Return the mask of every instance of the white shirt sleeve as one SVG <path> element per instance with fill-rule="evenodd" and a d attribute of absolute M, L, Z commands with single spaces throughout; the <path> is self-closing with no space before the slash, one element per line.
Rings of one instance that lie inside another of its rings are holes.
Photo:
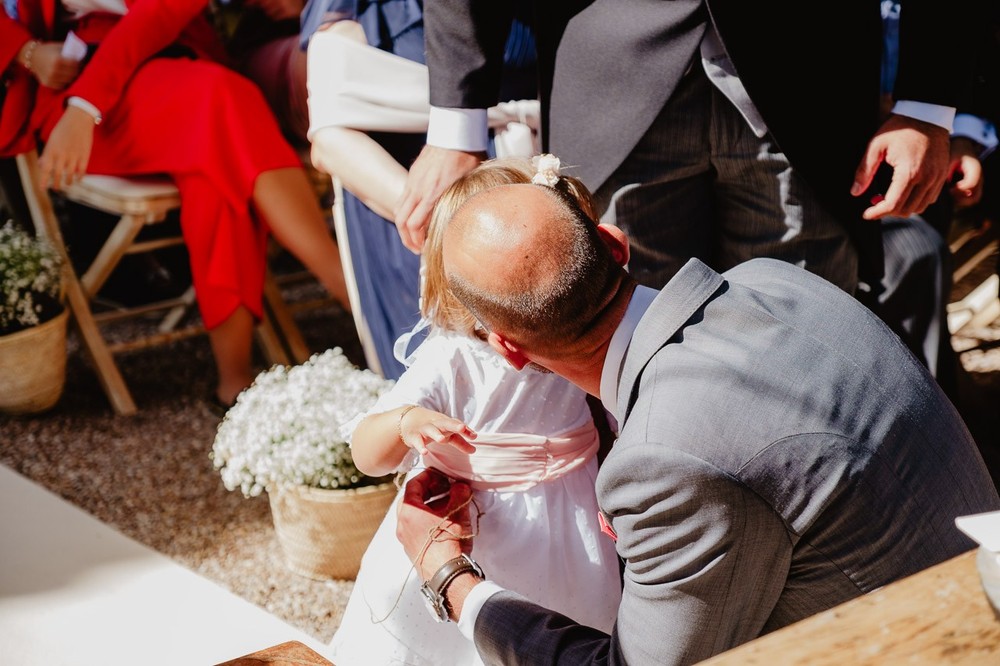
<path fill-rule="evenodd" d="M 899 100 L 893 106 L 892 113 L 909 117 L 936 125 L 947 129 L 951 134 L 956 113 L 956 108 L 907 100 Z"/>
<path fill-rule="evenodd" d="M 461 634 L 469 640 L 474 642 L 474 632 L 476 620 L 482 607 L 489 598 L 504 589 L 492 581 L 483 581 L 473 587 L 463 603 L 462 614 L 458 621 L 457 626 Z"/>
<path fill-rule="evenodd" d="M 986 119 L 970 114 L 958 113 L 955 118 L 952 136 L 968 138 L 983 146 L 983 151 L 980 156 L 982 160 L 995 149 L 999 142 L 996 127 Z"/>
<path fill-rule="evenodd" d="M 428 118 L 427 144 L 437 147 L 470 152 L 481 152 L 487 149 L 488 139 L 487 110 L 483 109 L 444 108 L 431 106 Z"/>

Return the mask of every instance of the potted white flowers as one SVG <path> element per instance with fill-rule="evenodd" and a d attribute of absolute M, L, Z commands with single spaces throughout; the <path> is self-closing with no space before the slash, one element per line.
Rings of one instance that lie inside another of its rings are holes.
<path fill-rule="evenodd" d="M 239 490 L 248 498 L 268 493 L 275 529 L 290 569 L 313 579 L 354 579 L 364 552 L 398 490 L 390 477 L 369 478 L 356 469 L 341 431 L 343 425 L 372 406 L 380 394 L 393 384 L 368 370 L 355 368 L 339 348 L 333 348 L 295 367 L 276 366 L 258 375 L 251 386 L 240 394 L 218 428 L 211 455 L 227 490 Z"/>
<path fill-rule="evenodd" d="M 35 237 L 8 221 L 0 229 L 0 411 L 16 414 L 32 414 L 50 409 L 60 399 L 65 383 L 67 310 L 62 302 L 63 262 L 57 250 L 44 239 Z"/>

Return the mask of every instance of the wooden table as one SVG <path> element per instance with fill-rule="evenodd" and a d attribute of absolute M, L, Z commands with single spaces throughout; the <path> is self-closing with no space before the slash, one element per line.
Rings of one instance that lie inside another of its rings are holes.
<path fill-rule="evenodd" d="M 217 666 L 333 666 L 332 663 L 301 642 L 295 641 L 289 641 L 216 665 Z"/>
<path fill-rule="evenodd" d="M 991 607 L 981 585 L 975 562 L 976 550 L 959 556 L 868 594 L 769 634 L 702 662 L 702 666 L 727 666 L 760 664 L 766 666 L 801 664 L 816 666 L 916 664 L 935 664 L 1000 665 L 1000 617 Z"/>

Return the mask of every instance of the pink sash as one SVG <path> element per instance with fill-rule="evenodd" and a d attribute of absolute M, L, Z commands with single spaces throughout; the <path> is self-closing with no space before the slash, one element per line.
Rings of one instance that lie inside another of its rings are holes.
<path fill-rule="evenodd" d="M 593 424 L 589 422 L 559 437 L 547 437 L 530 434 L 508 433 L 478 433 L 477 439 L 471 440 L 477 451 L 471 455 L 465 454 L 450 446 L 431 443 L 422 461 L 428 467 L 432 467 L 451 477 L 468 481 L 474 490 L 511 491 L 524 491 L 536 485 L 562 476 L 587 463 L 597 452 L 599 445 L 599 435 Z"/>

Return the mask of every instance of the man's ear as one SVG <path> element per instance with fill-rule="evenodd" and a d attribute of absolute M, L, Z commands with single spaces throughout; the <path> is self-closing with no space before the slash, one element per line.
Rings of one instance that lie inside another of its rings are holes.
<path fill-rule="evenodd" d="M 622 230 L 616 226 L 603 223 L 597 224 L 597 230 L 602 239 L 609 248 L 613 257 L 618 265 L 625 267 L 629 261 L 630 253 L 628 239 Z"/>
<path fill-rule="evenodd" d="M 530 361 L 521 351 L 518 347 L 496 332 L 490 332 L 488 338 L 488 342 L 493 349 L 499 354 L 513 367 L 520 372 Z"/>

